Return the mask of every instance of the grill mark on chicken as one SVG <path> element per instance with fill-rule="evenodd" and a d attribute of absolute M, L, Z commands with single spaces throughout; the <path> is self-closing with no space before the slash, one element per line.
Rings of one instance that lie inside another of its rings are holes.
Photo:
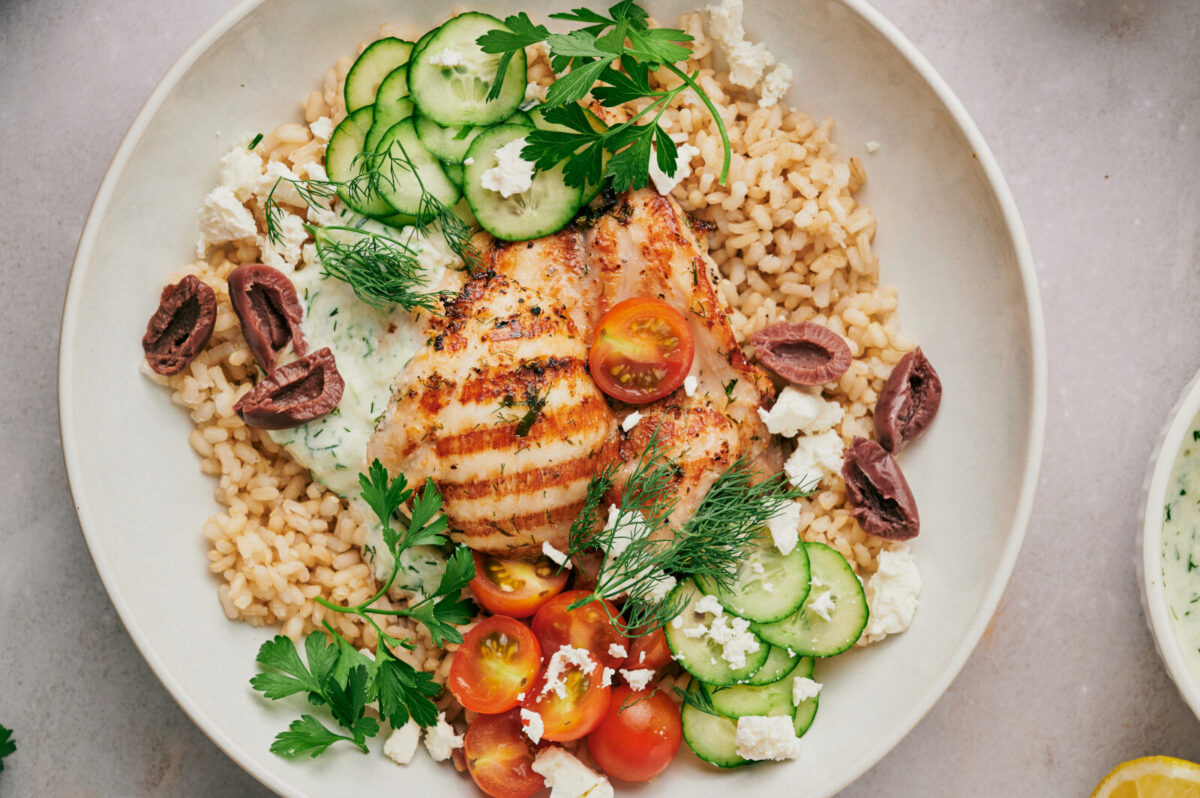
<path fill-rule="evenodd" d="M 598 397 L 591 397 L 560 412 L 543 412 L 526 437 L 516 436 L 514 424 L 474 429 L 438 439 L 435 445 L 436 454 L 440 457 L 459 456 L 506 448 L 523 449 L 538 446 L 545 440 L 557 440 L 565 438 L 573 438 L 594 425 L 587 423 L 587 417 L 602 411 L 610 412 L 606 403 Z M 521 414 L 523 410 L 518 406 L 510 409 L 516 414 Z"/>
<path fill-rule="evenodd" d="M 465 403 L 478 403 L 501 400 L 506 397 L 512 397 L 512 401 L 518 401 L 530 391 L 538 392 L 554 384 L 565 383 L 585 378 L 588 374 L 586 362 L 578 358 L 548 357 L 527 361 L 515 369 L 500 367 L 480 371 L 463 383 L 459 400 Z"/>
<path fill-rule="evenodd" d="M 597 462 L 606 459 L 598 451 L 588 456 L 565 462 L 519 472 L 503 474 L 496 478 L 459 483 L 451 481 L 443 481 L 441 491 L 444 498 L 453 500 L 478 498 L 492 492 L 526 494 L 580 480 L 588 481 L 595 471 Z"/>

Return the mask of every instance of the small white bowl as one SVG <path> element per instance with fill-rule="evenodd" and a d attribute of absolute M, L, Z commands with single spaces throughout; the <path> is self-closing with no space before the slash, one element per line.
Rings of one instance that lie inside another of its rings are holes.
<path fill-rule="evenodd" d="M 1194 714 L 1200 719 L 1200 681 L 1188 666 L 1176 636 L 1164 590 L 1162 558 L 1163 507 L 1167 498 L 1167 488 L 1176 459 L 1195 418 L 1200 412 L 1200 372 L 1187 385 L 1169 416 L 1150 460 L 1144 485 L 1145 499 L 1140 520 L 1139 548 L 1141 553 L 1141 571 L 1139 583 L 1144 613 L 1158 652 L 1171 678 Z"/>

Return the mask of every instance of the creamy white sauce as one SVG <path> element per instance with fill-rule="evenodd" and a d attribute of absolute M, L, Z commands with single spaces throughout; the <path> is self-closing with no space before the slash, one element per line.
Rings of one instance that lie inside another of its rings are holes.
<path fill-rule="evenodd" d="M 1193 675 L 1200 679 L 1200 416 L 1194 419 L 1176 459 L 1168 483 L 1163 513 L 1162 560 L 1164 594 L 1172 620 L 1173 629 L 1184 659 Z"/>
<path fill-rule="evenodd" d="M 359 473 L 366 471 L 366 445 L 387 411 L 394 379 L 425 343 L 423 333 L 428 317 L 423 313 L 410 313 L 397 306 L 389 311 L 378 311 L 358 299 L 349 285 L 340 279 L 326 276 L 311 246 L 299 268 L 286 272 L 297 290 L 304 312 L 302 325 L 310 352 L 329 346 L 346 387 L 338 407 L 326 416 L 294 428 L 269 432 L 270 436 L 330 490 L 353 501 L 366 519 L 374 519 L 373 511 L 359 498 Z M 418 547 L 401 555 L 405 567 L 396 585 L 419 591 L 431 583 L 435 585 L 444 569 L 445 557 L 434 547 Z M 420 247 L 418 258 L 425 270 L 429 284 L 437 284 L 454 259 L 440 238 L 407 240 L 414 249 Z M 382 532 L 377 523 L 371 525 L 365 552 L 372 559 L 378 579 L 389 576 L 392 562 L 382 542 Z M 399 237 L 400 231 L 342 212 L 338 223 L 361 226 L 374 232 Z"/>

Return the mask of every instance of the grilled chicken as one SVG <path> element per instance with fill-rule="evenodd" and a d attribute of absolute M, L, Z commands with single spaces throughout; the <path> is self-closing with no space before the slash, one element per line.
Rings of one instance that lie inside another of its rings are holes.
<path fill-rule="evenodd" d="M 433 345 L 417 356 L 399 378 L 387 421 L 370 443 L 368 459 L 378 456 L 390 470 L 405 472 L 413 481 L 432 477 L 443 492 L 454 538 L 478 550 L 519 556 L 539 553 L 544 540 L 562 550 L 593 473 L 616 456 L 622 463 L 612 501 L 619 500 L 620 486 L 656 428 L 668 454 L 682 466 L 675 486 L 678 502 L 672 521 L 679 524 L 692 513 L 716 478 L 741 456 L 766 473 L 778 472 L 781 458 L 756 410 L 774 391 L 767 376 L 743 357 L 715 291 L 715 267 L 698 241 L 692 225 L 673 200 L 644 189 L 627 194 L 585 231 L 573 227 L 531 242 L 491 242 L 484 255 L 490 269 L 472 278 L 429 332 Z M 587 350 L 598 318 L 618 302 L 633 296 L 659 297 L 685 313 L 696 344 L 691 374 L 698 384 L 690 397 L 682 387 L 663 399 L 637 408 L 643 417 L 630 432 L 618 431 L 614 413 L 587 372 Z M 525 436 L 517 435 L 520 419 L 533 420 Z"/>

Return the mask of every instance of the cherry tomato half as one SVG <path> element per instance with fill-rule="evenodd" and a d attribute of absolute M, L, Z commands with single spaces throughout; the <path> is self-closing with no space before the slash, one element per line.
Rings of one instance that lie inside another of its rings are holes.
<path fill-rule="evenodd" d="M 657 670 L 670 662 L 672 657 L 663 629 L 661 627 L 648 634 L 630 638 L 630 644 L 628 648 L 628 655 L 624 667 L 631 669 L 648 669 Z"/>
<path fill-rule="evenodd" d="M 626 657 L 610 654 L 609 647 L 615 644 L 625 649 L 629 641 L 612 623 L 598 601 L 591 602 L 571 611 L 567 608 L 577 600 L 592 594 L 585 591 L 570 591 L 560 594 L 544 604 L 536 613 L 532 622 L 532 629 L 546 657 L 550 657 L 564 645 L 585 649 L 593 654 L 603 666 L 615 669 L 622 667 Z M 612 618 L 620 618 L 618 610 L 610 601 L 603 600 Z"/>
<path fill-rule="evenodd" d="M 526 691 L 537 677 L 541 660 L 541 650 L 536 638 L 529 628 L 515 619 L 504 616 L 493 616 L 484 620 L 466 634 L 452 661 L 447 686 L 463 707 L 474 712 L 493 714 L 511 709 L 518 704 L 518 695 Z"/>
<path fill-rule="evenodd" d="M 532 616 L 546 601 L 563 591 L 569 574 L 544 556 L 532 561 L 500 558 L 474 551 L 475 576 L 470 583 L 471 590 L 477 601 L 493 614 L 521 618 Z"/>
<path fill-rule="evenodd" d="M 682 738 L 680 711 L 674 702 L 661 690 L 635 692 L 623 685 L 614 689 L 607 712 L 599 724 L 588 737 L 588 750 L 598 766 L 612 777 L 630 782 L 644 782 L 653 779 L 666 769 L 679 749 Z"/>
<path fill-rule="evenodd" d="M 540 715 L 544 726 L 542 738 L 551 741 L 565 741 L 579 739 L 595 729 L 603 718 L 608 708 L 612 688 L 603 684 L 603 667 L 589 652 L 585 666 L 563 658 L 560 662 L 552 656 L 548 661 L 545 669 L 522 703 L 523 707 Z M 548 677 L 554 677 L 556 686 L 547 687 Z"/>
<path fill-rule="evenodd" d="M 478 716 L 467 729 L 463 744 L 468 771 L 479 788 L 493 798 L 528 798 L 544 788 L 544 778 L 532 770 L 536 749 L 522 730 L 518 711 L 514 709 L 503 714 Z"/>
<path fill-rule="evenodd" d="M 679 387 L 690 369 L 694 355 L 694 341 L 686 320 L 680 312 L 666 302 L 655 298 L 636 297 L 622 301 L 603 314 L 598 321 L 589 353 L 589 366 L 592 377 L 604 393 L 623 402 L 638 404 L 650 402 L 667 395 Z"/>

